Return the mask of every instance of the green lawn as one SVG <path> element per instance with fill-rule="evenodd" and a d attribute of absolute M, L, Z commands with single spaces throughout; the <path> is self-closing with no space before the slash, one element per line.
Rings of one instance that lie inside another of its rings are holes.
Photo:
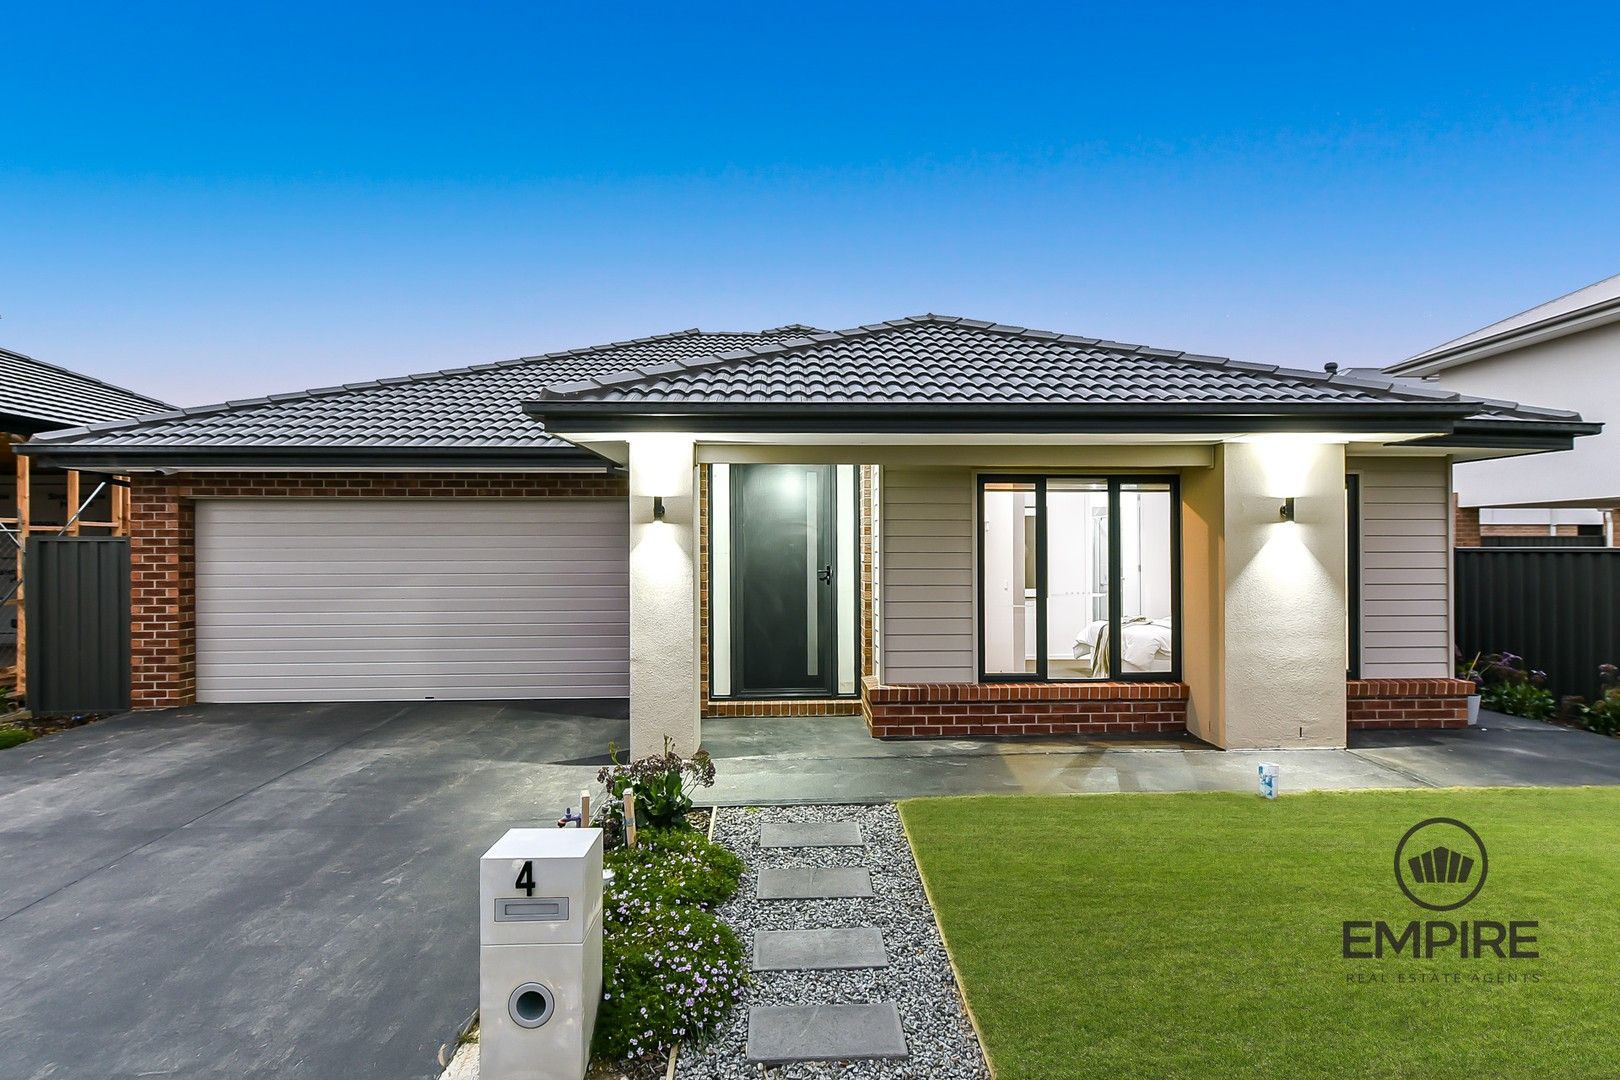
<path fill-rule="evenodd" d="M 1205 1077 L 1611 1077 L 1620 1075 L 1620 789 L 1496 789 L 1290 795 L 1269 802 L 1256 796 L 1207 794 L 929 799 L 906 802 L 900 808 L 993 1066 L 1001 1080 L 1098 1076 Z M 1344 920 L 1539 920 L 1539 960 L 1414 959 L 1347 960 L 1341 955 Z M 1490 859 L 1487 882 L 1474 902 L 1454 912 L 1425 912 L 1403 896 L 1393 878 L 1394 847 L 1408 827 L 1433 815 L 1459 818 L 1482 834 Z M 1383 976 L 1381 981 L 1351 984 L 1348 975 Z"/>

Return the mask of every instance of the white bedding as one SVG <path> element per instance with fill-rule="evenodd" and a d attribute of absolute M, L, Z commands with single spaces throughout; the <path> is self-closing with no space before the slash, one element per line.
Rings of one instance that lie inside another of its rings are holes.
<path fill-rule="evenodd" d="M 1122 647 L 1120 651 L 1122 670 L 1131 671 L 1163 670 L 1167 668 L 1172 654 L 1173 640 L 1172 622 L 1169 618 L 1149 619 L 1143 616 L 1123 619 L 1121 629 Z M 1106 638 L 1109 624 L 1105 621 L 1095 621 L 1088 624 L 1076 635 L 1072 654 L 1076 660 L 1089 660 L 1097 653 L 1099 640 Z"/>

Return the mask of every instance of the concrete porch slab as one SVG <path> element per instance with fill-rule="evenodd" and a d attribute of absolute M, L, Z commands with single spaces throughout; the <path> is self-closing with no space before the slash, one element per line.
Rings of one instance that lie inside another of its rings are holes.
<path fill-rule="evenodd" d="M 960 795 L 1204 791 L 1254 792 L 1259 761 L 1282 763 L 1282 791 L 1389 789 L 1456 786 L 1620 785 L 1620 740 L 1548 724 L 1484 713 L 1478 727 L 1444 731 L 1352 732 L 1349 749 L 1222 751 L 1190 737 L 1166 738 L 1075 736 L 1031 739 L 968 738 L 885 742 L 871 739 L 859 717 L 737 718 L 704 721 L 704 743 L 716 759 L 718 782 L 704 793 L 704 802 L 719 805 L 847 803 L 876 803 L 914 797 Z"/>

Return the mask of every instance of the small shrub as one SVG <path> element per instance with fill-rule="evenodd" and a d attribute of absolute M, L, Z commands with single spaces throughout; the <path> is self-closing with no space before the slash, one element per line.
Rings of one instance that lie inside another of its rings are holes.
<path fill-rule="evenodd" d="M 615 874 L 604 898 L 605 918 L 626 922 L 634 921 L 639 913 L 652 906 L 692 906 L 711 910 L 736 894 L 744 869 L 741 858 L 695 831 L 647 830 L 638 834 L 638 847 L 613 849 L 604 854 L 604 865 Z"/>
<path fill-rule="evenodd" d="M 693 808 L 692 791 L 699 787 L 713 786 L 716 768 L 707 752 L 700 749 L 687 759 L 674 752 L 672 741 L 666 736 L 664 753 L 625 763 L 618 762 L 616 746 L 609 745 L 611 764 L 599 770 L 597 780 L 606 787 L 608 796 L 593 817 L 605 833 L 604 840 L 611 845 L 623 841 L 623 796 L 634 788 L 636 821 L 639 828 L 673 830 L 690 828 L 686 815 Z"/>
<path fill-rule="evenodd" d="M 1532 719 L 1549 719 L 1555 711 L 1555 698 L 1546 687 L 1547 675 L 1542 671 L 1529 669 L 1522 657 L 1504 652 L 1485 657 L 1481 690 L 1481 705 L 1487 709 Z"/>
<path fill-rule="evenodd" d="M 16 727 L 2 727 L 0 731 L 0 750 L 8 749 L 31 741 L 35 736 L 27 729 Z"/>
<path fill-rule="evenodd" d="M 1580 705 L 1578 716 L 1581 722 L 1592 731 L 1607 735 L 1620 734 L 1620 671 L 1614 664 L 1604 664 L 1599 667 L 1600 682 L 1602 693 L 1597 701 L 1589 705 Z"/>
<path fill-rule="evenodd" d="M 613 927 L 604 937 L 604 984 L 593 1040 L 593 1053 L 603 1058 L 616 1060 L 664 1050 L 675 1042 L 711 1037 L 733 1007 L 746 976 L 743 948 L 733 931 L 703 910 L 651 906 L 633 923 Z"/>

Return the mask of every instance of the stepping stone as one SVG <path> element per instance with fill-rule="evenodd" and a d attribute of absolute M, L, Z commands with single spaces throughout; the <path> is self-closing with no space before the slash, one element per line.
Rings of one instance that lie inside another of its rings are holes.
<path fill-rule="evenodd" d="M 761 824 L 760 843 L 761 848 L 822 847 L 862 847 L 864 843 L 859 824 L 855 822 L 790 822 Z"/>
<path fill-rule="evenodd" d="M 887 967 L 888 961 L 881 931 L 871 927 L 857 927 L 814 930 L 755 931 L 752 971 L 828 970 Z"/>
<path fill-rule="evenodd" d="M 869 870 L 857 867 L 790 867 L 760 869 L 756 887 L 756 899 L 802 899 L 870 897 L 874 895 Z"/>
<path fill-rule="evenodd" d="M 799 1062 L 907 1058 L 908 1052 L 897 1006 L 891 1002 L 877 1004 L 758 1007 L 749 1010 L 746 1055 L 748 1061 L 769 1064 Z"/>

